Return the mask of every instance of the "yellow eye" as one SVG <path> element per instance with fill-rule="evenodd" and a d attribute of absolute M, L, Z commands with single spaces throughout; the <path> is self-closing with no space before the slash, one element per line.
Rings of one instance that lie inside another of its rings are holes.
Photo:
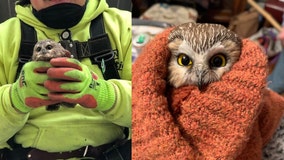
<path fill-rule="evenodd" d="M 226 65 L 227 61 L 226 57 L 222 54 L 218 54 L 214 56 L 210 59 L 210 67 L 216 68 L 217 67 L 224 67 Z"/>
<path fill-rule="evenodd" d="M 184 54 L 179 54 L 177 58 L 177 63 L 182 66 L 185 66 L 190 68 L 191 67 L 193 63 L 191 58 L 188 56 Z"/>

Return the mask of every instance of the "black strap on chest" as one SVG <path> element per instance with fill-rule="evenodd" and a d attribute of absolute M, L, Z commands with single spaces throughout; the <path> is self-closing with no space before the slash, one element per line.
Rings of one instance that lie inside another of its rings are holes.
<path fill-rule="evenodd" d="M 34 46 L 37 41 L 36 33 L 35 32 L 34 28 L 28 25 L 21 21 L 20 20 L 21 24 L 21 41 L 19 53 L 19 57 L 18 61 L 19 61 L 16 75 L 16 79 L 18 77 L 21 70 L 23 66 L 26 62 L 30 61 L 31 57 L 32 57 L 33 51 Z"/>
<path fill-rule="evenodd" d="M 60 41 L 63 47 L 69 50 L 73 54 L 74 58 L 80 60 L 84 58 L 90 58 L 92 64 L 98 65 L 102 72 L 105 79 L 118 79 L 120 78 L 115 60 L 115 53 L 112 48 L 108 35 L 105 31 L 104 25 L 103 18 L 102 14 L 95 19 L 91 22 L 90 31 L 90 37 L 91 37 L 88 41 L 84 42 L 75 41 L 69 40 L 64 40 Z M 34 45 L 37 41 L 36 32 L 34 28 L 21 21 L 21 31 L 22 33 L 21 44 L 19 52 L 19 65 L 17 71 L 17 78 L 23 65 L 27 62 L 31 60 Z"/>

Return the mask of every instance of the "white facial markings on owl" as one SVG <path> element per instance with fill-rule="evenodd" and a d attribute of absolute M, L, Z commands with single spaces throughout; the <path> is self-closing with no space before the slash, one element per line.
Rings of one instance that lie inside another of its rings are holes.
<path fill-rule="evenodd" d="M 240 55 L 241 51 L 241 39 L 234 33 L 230 31 L 223 26 L 216 24 L 205 24 L 191 23 L 187 23 L 177 27 L 173 30 L 169 36 L 169 44 L 168 46 L 172 54 L 172 58 L 170 60 L 168 70 L 169 68 L 169 74 L 168 78 L 171 85 L 175 87 L 178 87 L 186 85 L 197 85 L 201 91 L 205 86 L 211 83 L 220 80 L 222 76 L 225 72 L 229 71 L 231 67 L 238 59 Z"/>

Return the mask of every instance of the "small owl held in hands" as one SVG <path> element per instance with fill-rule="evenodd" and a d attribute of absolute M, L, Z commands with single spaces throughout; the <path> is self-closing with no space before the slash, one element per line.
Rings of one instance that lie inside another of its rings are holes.
<path fill-rule="evenodd" d="M 185 23 L 174 28 L 170 34 L 168 38 L 168 47 L 171 52 L 171 57 L 168 68 L 169 72 L 169 76 L 168 79 L 170 84 L 176 88 L 187 85 L 196 85 L 201 91 L 209 84 L 216 81 L 220 80 L 222 76 L 225 72 L 229 71 L 233 64 L 239 59 L 241 52 L 242 43 L 240 38 L 233 32 L 221 25 L 217 24 L 195 23 Z"/>
<path fill-rule="evenodd" d="M 71 57 L 71 53 L 67 50 L 62 47 L 61 44 L 49 39 L 45 39 L 47 40 L 42 40 L 37 42 L 34 47 L 32 59 L 34 61 L 48 61 L 53 58 L 60 57 Z"/>
<path fill-rule="evenodd" d="M 49 39 L 45 39 L 47 40 L 42 40 L 37 42 L 34 47 L 33 51 L 32 60 L 35 61 L 49 61 L 53 58 L 60 57 L 67 57 L 71 58 L 72 56 L 70 52 L 62 47 L 60 43 L 54 41 Z M 60 104 L 53 104 L 55 105 L 51 105 L 47 106 L 47 110 L 51 111 L 56 110 L 58 110 L 60 106 Z M 62 105 L 69 107 L 74 107 L 74 104 L 69 104 L 65 103 Z"/>

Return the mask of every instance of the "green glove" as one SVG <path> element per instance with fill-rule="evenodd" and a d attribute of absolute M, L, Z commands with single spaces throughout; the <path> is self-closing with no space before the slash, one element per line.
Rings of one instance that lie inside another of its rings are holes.
<path fill-rule="evenodd" d="M 13 106 L 17 109 L 22 112 L 28 112 L 33 108 L 50 105 L 51 104 L 55 104 L 59 102 L 57 101 L 51 100 L 47 97 L 49 91 L 43 86 L 44 81 L 46 81 L 48 77 L 46 73 L 47 69 L 52 66 L 48 63 L 50 62 L 36 61 L 38 62 L 33 61 L 25 64 L 22 69 L 19 77 L 16 82 L 12 84 L 11 91 L 11 99 Z"/>
<path fill-rule="evenodd" d="M 90 71 L 87 66 L 81 64 L 78 60 L 70 58 L 54 58 L 49 62 L 53 67 L 48 69 L 47 74 L 50 78 L 43 84 L 50 92 L 48 95 L 50 99 L 51 99 L 68 103 L 75 103 L 79 104 L 84 107 L 89 108 L 96 108 L 97 110 L 104 111 L 109 110 L 114 104 L 116 99 L 114 86 L 109 82 L 103 79 L 98 78 L 96 74 Z"/>

